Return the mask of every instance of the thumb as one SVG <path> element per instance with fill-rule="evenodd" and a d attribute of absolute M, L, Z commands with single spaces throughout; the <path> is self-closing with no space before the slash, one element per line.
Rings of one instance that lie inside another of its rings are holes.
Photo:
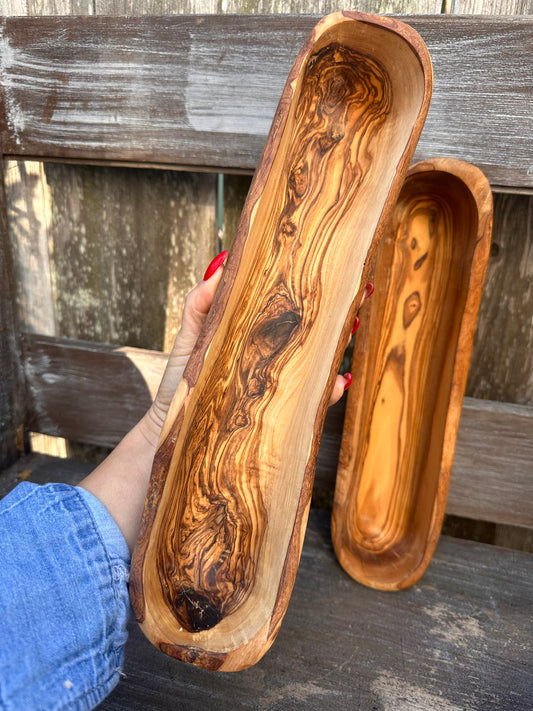
<path fill-rule="evenodd" d="M 223 275 L 223 265 L 227 256 L 227 251 L 224 251 L 211 262 L 201 282 L 189 292 L 185 300 L 181 325 L 175 340 L 157 395 L 151 408 L 152 414 L 156 415 L 157 420 L 162 425 L 174 394 L 182 377 L 186 365 L 211 307 L 217 289 Z"/>
<path fill-rule="evenodd" d="M 210 310 L 214 297 L 223 273 L 223 268 L 227 255 L 227 251 L 222 251 L 211 263 L 206 271 L 204 278 L 187 296 L 185 300 L 181 326 L 176 338 L 171 355 L 171 359 L 184 357 L 188 359 Z"/>

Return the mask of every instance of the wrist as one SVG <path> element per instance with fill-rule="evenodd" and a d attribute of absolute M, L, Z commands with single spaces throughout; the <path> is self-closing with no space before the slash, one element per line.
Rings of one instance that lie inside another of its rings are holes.
<path fill-rule="evenodd" d="M 119 527 L 128 545 L 130 551 L 132 551 L 138 536 L 142 514 L 150 477 L 153 460 L 157 444 L 157 438 L 152 419 L 147 414 L 124 438 L 104 461 L 79 484 L 94 495 L 107 509 Z"/>

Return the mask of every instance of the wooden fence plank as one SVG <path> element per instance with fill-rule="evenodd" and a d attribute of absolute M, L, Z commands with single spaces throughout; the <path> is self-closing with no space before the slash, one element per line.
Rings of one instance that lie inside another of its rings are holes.
<path fill-rule="evenodd" d="M 533 527 L 533 408 L 489 401 L 465 398 L 457 440 L 447 509 L 448 513 L 472 519 L 518 526 Z"/>
<path fill-rule="evenodd" d="M 47 164 L 45 170 L 51 191 L 52 217 L 49 239 L 52 245 L 52 263 L 56 292 L 57 335 L 169 351 L 178 327 L 185 296 L 201 277 L 205 268 L 216 252 L 215 209 L 215 177 L 169 171 L 150 171 L 146 174 L 127 168 L 102 168 Z"/>
<path fill-rule="evenodd" d="M 216 179 L 214 175 L 114 168 L 10 161 L 7 184 L 11 239 L 15 260 L 20 318 L 23 331 L 165 350 L 170 350 L 179 325 L 185 295 L 199 280 L 206 266 L 216 253 L 215 214 L 215 193 Z"/>
<path fill-rule="evenodd" d="M 482 14 L 487 15 L 529 15 L 533 14 L 533 0 L 446 0 L 450 5 L 450 10 L 451 14 L 476 15 Z"/>
<path fill-rule="evenodd" d="M 45 433 L 112 447 L 146 411 L 155 393 L 166 363 L 166 356 L 154 352 L 27 335 L 24 340 L 25 364 L 30 406 L 29 428 Z M 449 513 L 476 519 L 533 527 L 533 493 L 531 463 L 533 459 L 533 408 L 486 402 L 467 398 L 464 404 L 455 457 L 448 509 Z M 343 408 L 341 404 L 330 410 L 325 426 L 317 466 L 316 485 L 332 490 L 334 486 L 342 426 Z"/>
<path fill-rule="evenodd" d="M 28 400 L 27 426 L 31 430 L 76 441 L 113 447 L 146 411 L 152 402 L 168 357 L 161 353 L 109 346 L 78 341 L 26 335 L 23 340 Z"/>
<path fill-rule="evenodd" d="M 86 15 L 93 14 L 94 0 L 2 0 L 1 7 L 1 14 L 5 16 L 22 16 L 31 15 L 35 16 L 46 15 Z"/>
<path fill-rule="evenodd" d="M 340 10 L 354 10 L 376 14 L 429 13 L 435 14 L 440 12 L 442 3 L 438 0 L 345 0 L 304 0 L 243 0 L 182 0 L 178 3 L 173 0 L 143 0 L 141 4 L 138 0 L 96 0 L 95 5 L 96 10 L 95 14 L 104 15 L 181 14 L 202 14 L 213 13 L 234 14 L 238 13 L 269 14 L 326 14 Z"/>
<path fill-rule="evenodd" d="M 5 18 L 0 43 L 4 95 L 1 131 L 8 155 L 162 163 L 228 169 L 253 169 L 261 152 L 290 64 L 317 18 L 298 16 L 240 16 L 225 16 L 108 18 Z M 436 79 L 433 102 L 417 153 L 417 158 L 446 155 L 463 158 L 480 166 L 494 185 L 533 187 L 531 163 L 533 127 L 529 81 L 533 59 L 530 49 L 533 32 L 533 18 L 466 18 L 458 16 L 410 17 L 405 18 L 425 39 L 433 59 Z"/>
<path fill-rule="evenodd" d="M 533 401 L 533 268 L 533 196 L 505 194 L 495 194 L 494 199 L 494 222 L 491 251 L 477 323 L 467 389 L 467 394 L 474 397 L 531 405 Z"/>
<path fill-rule="evenodd" d="M 10 238 L 13 255 L 17 302 L 20 326 L 23 331 L 35 332 L 52 336 L 56 334 L 53 286 L 51 275 L 49 252 L 49 236 L 51 213 L 50 192 L 42 163 L 27 161 L 6 161 L 5 172 L 5 185 Z"/>
<path fill-rule="evenodd" d="M 0 159 L 0 467 L 7 466 L 18 457 L 23 447 L 23 419 L 25 406 L 24 399 L 23 375 L 20 361 L 19 342 L 19 328 L 16 312 L 15 289 L 12 259 L 7 220 L 6 202 L 3 179 L 3 163 Z"/>

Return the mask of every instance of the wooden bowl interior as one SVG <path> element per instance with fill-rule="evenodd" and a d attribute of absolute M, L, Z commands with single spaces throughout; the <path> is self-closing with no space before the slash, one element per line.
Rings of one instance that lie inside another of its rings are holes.
<path fill-rule="evenodd" d="M 316 419 L 325 414 L 327 385 L 332 383 L 332 365 L 343 356 L 338 344 L 359 286 L 364 262 L 403 153 L 425 99 L 424 73 L 416 53 L 404 39 L 381 27 L 347 20 L 324 28 L 296 80 L 287 120 L 261 193 L 242 229 L 248 232 L 237 269 L 230 260 L 227 268 L 234 276 L 229 295 L 186 409 L 167 480 L 152 528 L 143 570 L 145 597 L 151 600 L 146 612 L 146 634 L 156 642 L 201 647 L 222 654 L 242 646 L 255 636 L 267 633 L 287 568 L 287 556 L 316 437 Z M 190 620 L 196 606 L 202 607 L 206 623 Z"/>
<path fill-rule="evenodd" d="M 430 541 L 434 543 L 436 502 L 442 486 L 442 462 L 451 392 L 461 324 L 469 287 L 470 270 L 478 233 L 478 212 L 472 193 L 460 179 L 446 172 L 414 174 L 407 179 L 394 212 L 392 225 L 376 258 L 375 271 L 376 292 L 354 356 L 354 379 L 362 385 L 357 397 L 352 460 L 346 468 L 335 497 L 344 514 L 335 516 L 343 566 L 358 580 L 378 588 L 393 589 L 407 586 L 426 555 Z"/>

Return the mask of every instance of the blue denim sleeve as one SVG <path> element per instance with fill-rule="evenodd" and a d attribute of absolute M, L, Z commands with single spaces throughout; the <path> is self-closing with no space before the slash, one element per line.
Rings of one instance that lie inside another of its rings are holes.
<path fill-rule="evenodd" d="M 129 553 L 121 532 L 103 505 L 85 490 L 62 484 L 37 485 L 25 482 L 20 484 L 0 502 L 0 708 L 6 711 L 52 711 L 67 710 L 83 711 L 94 708 L 116 685 L 121 675 L 129 607 L 127 584 L 129 576 Z"/>

